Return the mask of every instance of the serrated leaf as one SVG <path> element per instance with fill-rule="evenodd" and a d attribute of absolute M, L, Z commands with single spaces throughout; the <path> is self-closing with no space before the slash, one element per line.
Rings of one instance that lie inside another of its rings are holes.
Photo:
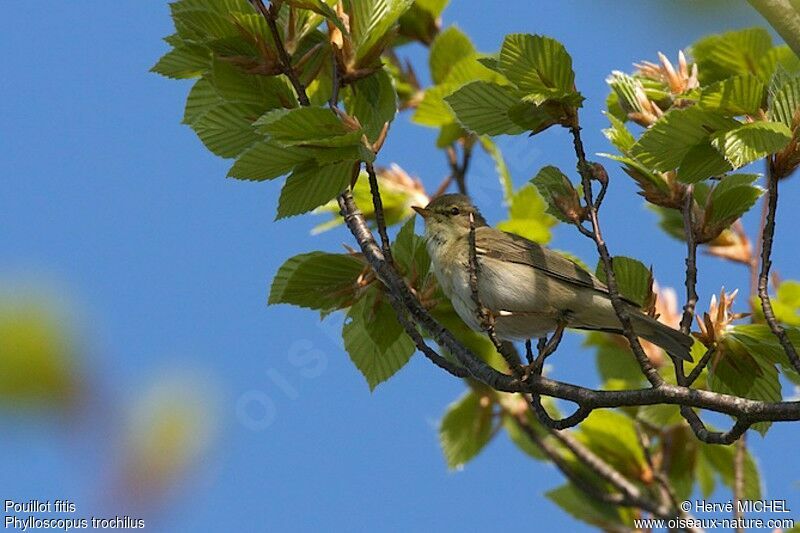
<path fill-rule="evenodd" d="M 612 90 L 611 95 L 615 96 L 607 107 L 610 113 L 615 116 L 621 121 L 627 120 L 628 113 L 640 112 L 643 110 L 639 99 L 638 94 L 644 93 L 644 89 L 639 79 L 619 71 L 615 71 L 605 80 Z M 612 108 L 619 107 L 619 111 Z"/>
<path fill-rule="evenodd" d="M 570 199 L 577 201 L 578 197 L 577 192 L 567 177 L 557 167 L 551 166 L 545 166 L 530 181 L 537 189 L 548 206 L 547 213 L 564 222 L 571 223 L 571 221 L 562 210 L 558 202 L 565 201 L 559 199 L 565 199 L 571 203 Z"/>
<path fill-rule="evenodd" d="M 726 177 L 713 188 L 705 212 L 705 225 L 721 230 L 728 227 L 752 207 L 760 196 L 764 193 L 763 189 L 752 184 L 758 177 L 758 175 L 748 174 L 739 174 Z"/>
<path fill-rule="evenodd" d="M 788 80 L 784 83 L 771 94 L 768 115 L 771 120 L 779 122 L 783 124 L 792 130 L 797 134 L 800 123 L 800 77 L 795 77 Z"/>
<path fill-rule="evenodd" d="M 347 29 L 332 8 L 322 0 L 285 0 L 288 4 L 301 9 L 307 9 L 322 16 L 333 23 L 344 35 L 348 35 Z"/>
<path fill-rule="evenodd" d="M 760 79 L 752 75 L 745 76 L 735 76 L 715 83 L 702 89 L 698 105 L 704 108 L 715 110 L 728 115 L 752 115 L 757 113 L 765 99 L 766 86 Z"/>
<path fill-rule="evenodd" d="M 223 103 L 208 110 L 193 122 L 191 126 L 208 149 L 217 155 L 226 158 L 236 157 L 260 138 L 252 127 L 252 122 L 256 120 L 262 110 L 258 107 L 253 105 L 232 103 Z"/>
<path fill-rule="evenodd" d="M 293 109 L 281 109 L 268 112 L 257 120 L 254 125 L 260 133 L 268 135 L 274 140 L 282 143 L 287 142 L 300 142 L 307 141 L 311 142 L 321 139 L 344 136 L 353 132 L 329 109 L 322 107 L 300 107 Z"/>
<path fill-rule="evenodd" d="M 476 456 L 490 440 L 492 433 L 492 409 L 493 403 L 488 396 L 483 396 L 474 391 L 469 391 L 458 400 L 449 406 L 441 422 L 439 432 L 441 445 L 449 468 L 458 468 Z"/>
<path fill-rule="evenodd" d="M 159 74 L 163 76 L 175 79 L 193 78 L 198 77 L 204 73 L 209 67 L 211 62 L 211 57 L 207 48 L 199 45 L 188 43 L 176 47 L 168 52 L 151 68 L 151 72 Z"/>
<path fill-rule="evenodd" d="M 408 278 L 422 280 L 424 281 L 430 268 L 430 262 L 424 238 L 418 236 L 414 233 L 415 219 L 412 217 L 402 226 L 395 239 L 392 245 L 392 251 L 394 259 L 402 268 L 402 273 Z"/>
<path fill-rule="evenodd" d="M 207 77 L 203 77 L 196 82 L 191 89 L 187 98 L 184 115 L 182 123 L 187 124 L 191 124 L 209 110 L 223 103 L 222 99 L 218 94 L 212 83 Z"/>
<path fill-rule="evenodd" d="M 270 304 L 289 304 L 327 312 L 351 306 L 355 300 L 359 286 L 357 279 L 364 269 L 364 262 L 349 254 L 335 254 L 320 252 L 312 252 L 291 257 L 281 266 L 272 281 L 268 302 Z"/>
<path fill-rule="evenodd" d="M 356 58 L 361 63 L 370 63 L 380 55 L 381 45 L 387 34 L 406 10 L 411 6 L 414 0 L 343 0 L 350 18 L 350 24 L 351 34 L 356 47 Z"/>
<path fill-rule="evenodd" d="M 784 148 L 792 140 L 792 131 L 782 123 L 770 122 L 756 122 L 741 125 L 735 128 L 712 135 L 711 144 L 724 155 L 734 168 L 738 168 Z"/>
<path fill-rule="evenodd" d="M 678 168 L 685 157 L 695 146 L 707 142 L 711 134 L 720 131 L 727 131 L 742 125 L 738 121 L 721 115 L 717 113 L 695 107 L 670 110 L 645 132 L 631 149 L 631 154 L 642 163 L 647 166 L 663 172 Z"/>
<path fill-rule="evenodd" d="M 284 76 L 265 76 L 249 74 L 233 65 L 223 61 L 215 60 L 210 75 L 210 80 L 220 98 L 227 102 L 246 104 L 260 108 L 263 112 L 272 109 L 293 108 L 298 106 L 292 87 Z"/>
<path fill-rule="evenodd" d="M 452 109 L 459 122 L 465 128 L 480 135 L 520 134 L 524 131 L 509 118 L 508 111 L 520 101 L 514 89 L 494 83 L 480 81 L 476 81 L 463 86 L 445 99 Z"/>
<path fill-rule="evenodd" d="M 706 37 L 696 42 L 691 48 L 691 53 L 698 66 L 699 75 L 702 83 L 707 84 L 733 76 L 741 75 L 758 74 L 757 66 L 762 58 L 772 47 L 772 40 L 768 32 L 762 28 L 750 28 Z"/>
<path fill-rule="evenodd" d="M 352 177 L 356 163 L 355 161 L 342 161 L 319 166 L 313 163 L 306 163 L 298 167 L 294 171 L 287 179 L 281 191 L 276 219 L 288 217 L 308 212 L 326 203 L 341 193 L 349 184 Z"/>
<path fill-rule="evenodd" d="M 613 268 L 620 294 L 641 306 L 647 300 L 650 293 L 651 281 L 652 275 L 650 269 L 646 267 L 643 263 L 635 259 L 623 256 L 616 256 L 612 258 Z M 606 282 L 605 270 L 601 260 L 597 265 L 595 274 L 601 281 Z"/>
<path fill-rule="evenodd" d="M 449 74 L 453 66 L 463 59 L 468 57 L 473 56 L 477 53 L 469 38 L 457 26 L 451 26 L 438 34 L 431 45 L 429 56 L 429 63 L 431 74 L 434 84 L 439 84 L 444 82 Z"/>
<path fill-rule="evenodd" d="M 612 126 L 602 131 L 606 137 L 620 152 L 624 154 L 628 153 L 636 142 L 635 138 L 627 128 L 622 120 L 609 113 L 605 113 Z"/>
<path fill-rule="evenodd" d="M 289 173 L 294 167 L 308 161 L 310 155 L 306 150 L 299 148 L 285 147 L 269 142 L 258 142 L 242 153 L 228 172 L 228 177 L 240 179 L 260 181 L 273 179 Z"/>
<path fill-rule="evenodd" d="M 547 207 L 544 200 L 535 187 L 530 184 L 526 184 L 513 194 L 509 210 L 509 218 L 497 224 L 497 229 L 516 234 L 538 243 L 545 244 L 550 241 L 551 235 L 550 228 L 556 223 L 555 219 L 546 213 Z"/>
<path fill-rule="evenodd" d="M 773 363 L 767 360 L 762 353 L 751 353 L 747 345 L 732 335 L 726 335 L 723 339 L 717 353 L 713 356 L 708 369 L 708 384 L 711 391 L 768 402 L 778 402 L 782 400 L 781 387 L 778 377 L 778 372 Z M 759 424 L 754 428 L 764 434 L 769 427 L 769 423 Z"/>
<path fill-rule="evenodd" d="M 690 149 L 681 161 L 678 172 L 678 180 L 685 183 L 697 183 L 714 176 L 719 176 L 731 170 L 732 166 L 720 152 L 708 141 L 702 141 Z"/>
<path fill-rule="evenodd" d="M 574 93 L 574 75 L 571 58 L 562 44 L 551 38 L 538 35 L 522 34 L 512 34 L 505 37 L 499 56 L 500 69 L 522 92 L 539 98 L 534 103 L 540 103 L 545 99 L 565 97 Z"/>
<path fill-rule="evenodd" d="M 342 333 L 345 348 L 353 362 L 365 378 L 371 390 L 392 376 L 405 365 L 413 354 L 415 349 L 414 343 L 403 330 L 390 304 L 385 301 L 386 297 L 377 287 L 373 287 L 352 306 L 347 315 L 347 320 L 344 325 Z"/>
<path fill-rule="evenodd" d="M 373 142 L 378 138 L 386 123 L 390 123 L 394 118 L 398 108 L 397 95 L 390 75 L 385 69 L 381 69 L 371 75 L 356 81 L 349 86 L 344 99 L 348 114 L 357 118 L 362 126 L 369 140 Z"/>

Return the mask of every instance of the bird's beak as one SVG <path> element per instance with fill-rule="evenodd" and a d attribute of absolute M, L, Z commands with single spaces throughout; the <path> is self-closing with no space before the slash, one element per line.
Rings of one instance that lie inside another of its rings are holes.
<path fill-rule="evenodd" d="M 431 210 L 422 207 L 416 206 L 411 206 L 413 210 L 414 210 L 424 219 L 428 218 L 431 214 Z"/>

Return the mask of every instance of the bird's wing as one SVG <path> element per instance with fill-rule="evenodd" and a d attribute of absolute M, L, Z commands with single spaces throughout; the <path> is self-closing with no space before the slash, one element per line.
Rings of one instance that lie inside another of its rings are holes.
<path fill-rule="evenodd" d="M 571 285 L 592 289 L 607 295 L 608 287 L 596 277 L 566 257 L 520 236 L 504 232 L 490 227 L 484 226 L 475 229 L 476 253 L 484 256 L 529 266 Z M 627 299 L 623 295 L 622 299 L 638 308 L 638 304 Z"/>

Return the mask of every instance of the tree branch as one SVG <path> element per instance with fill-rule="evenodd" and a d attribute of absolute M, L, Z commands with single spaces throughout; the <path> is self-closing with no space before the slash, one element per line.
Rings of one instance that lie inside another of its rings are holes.
<path fill-rule="evenodd" d="M 768 190 L 768 209 L 761 239 L 761 269 L 758 280 L 758 295 L 760 299 L 764 316 L 769 328 L 779 341 L 793 367 L 800 373 L 800 357 L 788 337 L 784 329 L 778 322 L 773 310 L 768 292 L 769 274 L 771 266 L 771 254 L 775 228 L 775 223 L 778 199 L 778 176 L 775 170 L 773 160 L 769 157 L 767 170 Z"/>
<path fill-rule="evenodd" d="M 294 89 L 300 104 L 304 106 L 310 106 L 310 101 L 306 93 L 305 87 L 299 79 L 291 63 L 291 58 L 282 42 L 277 24 L 278 13 L 274 6 L 271 2 L 269 9 L 264 5 L 263 0 L 250 0 L 250 2 L 263 16 L 269 28 L 277 51 L 280 59 L 283 73 L 287 76 Z"/>
<path fill-rule="evenodd" d="M 601 258 L 606 277 L 606 283 L 612 305 L 622 326 L 624 335 L 628 340 L 635 357 L 648 381 L 656 388 L 665 382 L 650 361 L 643 349 L 633 329 L 628 312 L 620 296 L 613 267 L 611 256 L 603 239 L 598 217 L 598 204 L 594 202 L 592 190 L 593 170 L 591 165 L 587 161 L 579 126 L 576 117 L 570 129 L 573 139 L 574 150 L 577 158 L 577 168 L 582 180 L 584 198 L 588 214 L 592 227 L 591 235 Z"/>

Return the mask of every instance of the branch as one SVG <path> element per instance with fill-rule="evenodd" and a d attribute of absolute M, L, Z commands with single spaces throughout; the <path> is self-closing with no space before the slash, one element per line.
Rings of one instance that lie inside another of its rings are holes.
<path fill-rule="evenodd" d="M 389 263 L 393 263 L 393 259 L 391 253 L 391 247 L 385 221 L 382 199 L 375 170 L 371 163 L 364 163 L 367 171 L 377 227 L 379 235 L 381 239 L 381 244 L 382 252 L 385 258 Z"/>
<path fill-rule="evenodd" d="M 281 62 L 282 71 L 286 75 L 293 87 L 297 96 L 299 103 L 304 106 L 309 106 L 310 102 L 304 86 L 299 79 L 291 63 L 291 58 L 282 42 L 277 24 L 278 13 L 274 5 L 270 2 L 270 7 L 266 8 L 262 0 L 250 0 L 250 2 L 262 15 L 265 19 L 271 34 Z"/>
<path fill-rule="evenodd" d="M 478 276 L 480 271 L 480 267 L 477 259 L 477 255 L 475 239 L 475 223 L 473 214 L 470 212 L 469 217 L 470 228 L 468 238 L 468 259 L 469 281 L 471 292 L 471 296 L 476 308 L 481 325 L 485 331 L 498 352 L 501 354 L 508 365 L 513 375 L 518 379 L 523 379 L 524 373 L 517 354 L 513 353 L 504 346 L 497 336 L 494 326 L 495 319 L 492 312 L 482 304 L 479 295 L 479 281 Z"/>
<path fill-rule="evenodd" d="M 685 283 L 686 289 L 686 303 L 683 309 L 683 313 L 680 324 L 680 331 L 687 335 L 689 334 L 698 298 L 696 290 L 697 280 L 697 245 L 694 227 L 693 216 L 694 197 L 693 194 L 693 185 L 689 185 L 686 189 L 684 203 L 682 210 L 684 224 L 684 228 L 687 244 L 686 271 Z"/>
<path fill-rule="evenodd" d="M 578 161 L 577 166 L 582 182 L 584 198 L 588 214 L 592 227 L 591 237 L 594 241 L 602 261 L 604 270 L 606 274 L 606 281 L 612 305 L 622 326 L 623 332 L 645 376 L 654 388 L 662 385 L 664 381 L 650 361 L 643 349 L 633 329 L 628 312 L 620 296 L 613 267 L 611 256 L 603 239 L 598 218 L 598 203 L 593 202 L 592 183 L 594 177 L 592 167 L 587 161 L 579 126 L 575 117 L 575 122 L 570 128 L 573 138 L 574 150 Z"/>
<path fill-rule="evenodd" d="M 775 222 L 778 199 L 778 177 L 775 171 L 773 159 L 769 158 L 767 175 L 768 185 L 768 193 L 766 221 L 764 225 L 761 242 L 761 269 L 758 280 L 758 293 L 762 306 L 764 317 L 772 332 L 778 339 L 793 367 L 800 373 L 800 358 L 795 348 L 791 343 L 784 329 L 778 322 L 773 310 L 768 292 L 769 273 L 771 266 L 771 254 L 775 228 Z"/>
<path fill-rule="evenodd" d="M 450 175 L 447 181 L 448 185 L 452 180 L 456 182 L 460 194 L 467 194 L 466 179 L 466 175 L 471 161 L 472 153 L 472 137 L 470 136 L 463 140 L 462 148 L 461 161 L 459 164 L 457 153 L 453 144 L 447 150 L 448 163 L 450 167 Z"/>

